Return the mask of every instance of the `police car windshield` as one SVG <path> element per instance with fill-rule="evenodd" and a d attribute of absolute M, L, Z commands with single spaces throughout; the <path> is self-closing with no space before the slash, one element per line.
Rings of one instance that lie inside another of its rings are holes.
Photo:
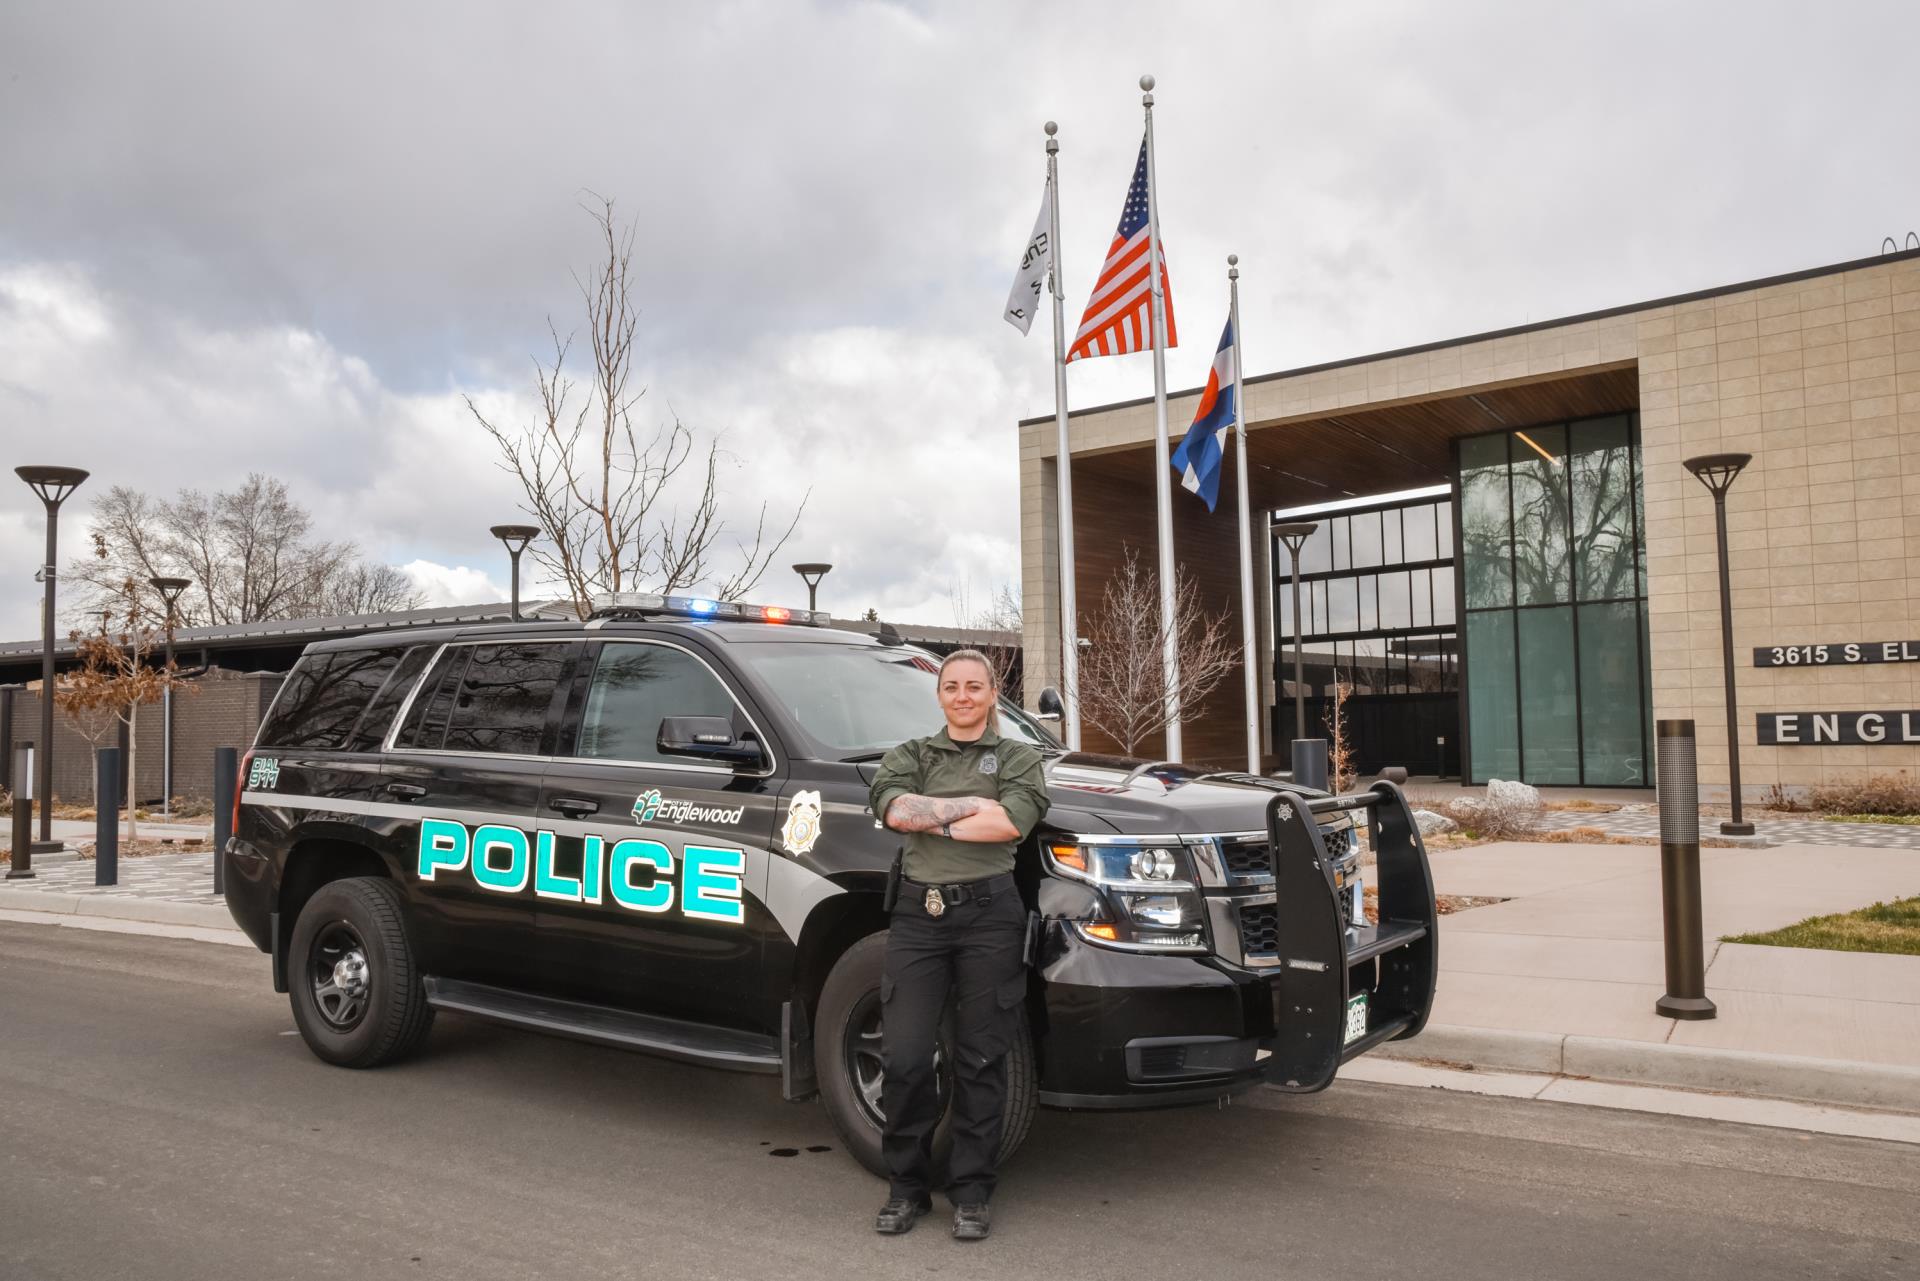
<path fill-rule="evenodd" d="M 730 646 L 778 701 L 808 740 L 819 758 L 841 759 L 869 755 L 938 729 L 941 723 L 936 687 L 937 659 L 912 648 L 831 644 L 745 642 Z M 1023 711 L 1001 700 L 998 733 L 1047 750 L 1059 750 L 1059 744 Z"/>

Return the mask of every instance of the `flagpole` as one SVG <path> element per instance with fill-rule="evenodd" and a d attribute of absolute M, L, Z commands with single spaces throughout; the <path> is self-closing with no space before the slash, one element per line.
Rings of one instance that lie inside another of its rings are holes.
<path fill-rule="evenodd" d="M 1076 582 L 1068 409 L 1067 401 L 1063 306 L 1064 292 L 1061 276 L 1059 196 L 1057 174 L 1057 123 L 1049 121 L 1045 123 L 1050 214 L 1051 281 L 1057 438 L 1057 511 L 1062 653 L 1063 731 L 1066 748 L 1077 752 L 1081 746 L 1079 716 Z"/>
<path fill-rule="evenodd" d="M 1165 308 L 1158 227 L 1152 114 L 1154 77 L 1145 74 L 1140 80 L 1144 105 L 1149 247 L 1150 321 L 1154 373 L 1156 500 L 1165 720 L 1165 759 L 1178 763 L 1183 756 L 1180 717 L 1177 594 L 1170 487 L 1170 450 L 1168 433 L 1164 352 L 1166 345 Z"/>
<path fill-rule="evenodd" d="M 1254 585 L 1249 492 L 1249 460 L 1245 421 L 1246 407 L 1243 378 L 1244 340 L 1239 317 L 1237 253 L 1228 255 L 1230 290 L 1230 321 L 1234 344 L 1234 412 L 1238 454 L 1238 506 L 1241 590 L 1243 625 L 1243 691 L 1248 763 L 1248 773 L 1258 775 L 1261 770 Z"/>

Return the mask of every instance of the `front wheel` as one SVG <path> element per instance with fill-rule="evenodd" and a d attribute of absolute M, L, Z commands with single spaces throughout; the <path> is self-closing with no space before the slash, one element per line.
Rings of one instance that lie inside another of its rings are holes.
<path fill-rule="evenodd" d="M 290 945 L 290 999 L 295 1023 L 313 1054 L 330 1063 L 351 1068 L 373 1067 L 404 1057 L 420 1047 L 432 1025 L 433 1015 L 407 937 L 399 888 L 388 880 L 358 876 L 327 883 L 314 893 L 299 913 Z"/>
<path fill-rule="evenodd" d="M 882 1124 L 881 987 L 888 933 L 884 931 L 861 939 L 842 956 L 829 975 L 818 1005 L 813 1034 L 816 1075 L 823 1104 L 846 1149 L 865 1167 L 883 1179 L 888 1176 L 881 1149 Z M 1007 1058 L 1008 1086 L 996 1164 L 1004 1165 L 1023 1144 L 1031 1127 L 1038 1100 L 1037 1068 L 1030 1030 L 1023 1010 Z M 938 1090 L 944 1112 L 934 1140 L 934 1177 L 942 1180 L 951 1145 L 949 1121 L 945 1113 L 951 1091 L 945 1049 L 953 1040 L 951 1009 L 944 1020 L 937 1056 Z"/>

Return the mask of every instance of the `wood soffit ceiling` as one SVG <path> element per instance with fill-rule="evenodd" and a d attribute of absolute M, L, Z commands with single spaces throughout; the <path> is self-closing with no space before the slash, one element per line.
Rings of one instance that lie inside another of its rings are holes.
<path fill-rule="evenodd" d="M 1286 507 L 1389 492 L 1447 482 L 1451 467 L 1450 444 L 1455 438 L 1638 409 L 1639 397 L 1638 364 L 1627 361 L 1572 377 L 1549 376 L 1500 386 L 1302 417 L 1258 422 L 1250 426 L 1248 442 L 1252 463 L 1251 499 L 1257 507 Z M 1151 443 L 1111 452 L 1075 455 L 1074 472 L 1142 480 L 1141 463 L 1151 464 Z M 1177 442 L 1185 424 L 1169 423 L 1170 436 Z M 1223 502 L 1231 491 L 1223 484 Z"/>

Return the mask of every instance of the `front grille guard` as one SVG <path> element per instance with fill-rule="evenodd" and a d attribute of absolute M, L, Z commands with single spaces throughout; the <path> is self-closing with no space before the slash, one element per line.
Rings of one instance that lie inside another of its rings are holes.
<path fill-rule="evenodd" d="M 1266 1080 L 1282 1090 L 1305 1093 L 1327 1088 L 1343 1062 L 1388 1040 L 1409 1038 L 1423 1029 L 1432 1006 L 1437 969 L 1437 920 L 1432 879 L 1424 844 L 1402 792 L 1384 780 L 1363 793 L 1308 799 L 1293 793 L 1275 795 L 1266 812 L 1275 879 L 1275 931 L 1281 962 L 1273 972 L 1274 1035 L 1263 1042 Z M 1349 930 L 1346 909 L 1335 887 L 1328 852 L 1315 816 L 1342 809 L 1366 809 L 1376 861 L 1377 925 Z M 1345 1040 L 1346 1012 L 1354 970 L 1377 960 L 1379 971 L 1369 994 L 1366 1031 L 1351 1043 Z"/>

